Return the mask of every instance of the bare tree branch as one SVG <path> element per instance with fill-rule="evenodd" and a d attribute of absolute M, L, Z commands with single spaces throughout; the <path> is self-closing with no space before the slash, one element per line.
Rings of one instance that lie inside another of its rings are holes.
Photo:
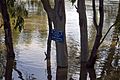
<path fill-rule="evenodd" d="M 114 24 L 110 26 L 108 30 L 102 39 L 100 43 L 100 45 L 101 45 L 109 32 L 112 28 L 114 26 L 115 26 L 116 23 L 114 23 Z"/>

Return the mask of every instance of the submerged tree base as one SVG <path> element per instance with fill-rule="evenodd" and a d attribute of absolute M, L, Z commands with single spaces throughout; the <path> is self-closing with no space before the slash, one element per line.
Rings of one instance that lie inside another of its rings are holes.
<path fill-rule="evenodd" d="M 87 80 L 87 69 L 86 65 L 87 63 L 85 62 L 81 62 L 81 67 L 80 72 L 80 76 L 79 80 Z"/>
<path fill-rule="evenodd" d="M 93 56 L 92 58 L 91 56 L 86 65 L 87 68 L 94 68 L 94 65 L 96 61 L 97 56 Z"/>

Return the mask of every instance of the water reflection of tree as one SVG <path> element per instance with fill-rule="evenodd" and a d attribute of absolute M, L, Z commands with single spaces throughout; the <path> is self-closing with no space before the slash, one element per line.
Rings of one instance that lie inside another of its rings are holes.
<path fill-rule="evenodd" d="M 38 4 L 37 14 L 39 15 L 43 15 L 41 16 L 45 15 L 45 13 L 43 9 L 41 1 L 39 1 Z"/>
<path fill-rule="evenodd" d="M 118 47 L 119 43 L 118 44 L 119 40 L 119 31 L 118 27 L 119 29 L 118 23 L 119 25 L 120 15 L 119 17 L 120 12 L 120 8 L 119 6 L 118 14 L 116 18 L 116 21 L 115 22 L 117 23 L 114 29 L 112 36 L 112 41 L 110 47 L 111 48 L 107 51 L 108 50 L 102 51 L 101 50 L 101 57 L 106 59 L 102 61 L 100 60 L 101 65 L 100 63 L 101 68 L 102 66 L 102 71 L 100 77 L 99 76 L 98 80 L 103 80 L 101 79 L 108 80 L 119 80 L 120 73 L 119 66 L 120 66 L 119 63 L 119 54 L 118 56 L 119 52 L 119 45 Z M 105 54 L 103 53 L 102 52 L 105 52 Z M 119 5 L 120 7 L 120 2 Z"/>
<path fill-rule="evenodd" d="M 42 40 L 42 38 L 46 38 L 47 36 L 47 17 L 42 15 L 41 16 L 35 15 L 37 14 L 33 14 L 31 15 L 27 18 L 25 18 L 25 24 L 24 31 L 26 32 L 33 33 L 35 31 L 39 33 L 41 35 L 39 36 Z"/>
<path fill-rule="evenodd" d="M 15 31 L 15 30 L 11 33 L 13 33 L 13 44 L 16 45 L 18 44 L 18 41 L 20 33 L 19 31 Z"/>
<path fill-rule="evenodd" d="M 109 80 L 119 80 L 120 72 L 120 70 L 118 68 L 119 64 L 118 66 L 118 60 L 117 59 L 119 58 L 115 57 L 117 58 L 113 57 L 118 54 L 119 54 L 119 51 L 117 51 L 118 39 L 118 34 L 116 28 L 113 33 L 112 42 L 110 46 L 110 48 L 108 52 L 106 53 L 108 53 L 107 58 L 103 64 L 104 64 L 101 74 L 101 77 L 98 79 L 102 80 L 100 79 Z M 114 59 L 115 60 L 117 60 L 116 64 L 115 62 Z"/>
<path fill-rule="evenodd" d="M 1 80 L 3 77 L 4 76 L 4 70 L 6 70 L 4 69 L 5 68 L 5 54 L 3 50 L 1 50 L 2 49 L 5 47 L 1 46 L 1 44 L 0 44 L 0 80 Z M 2 48 L 1 48 L 2 47 Z"/>
<path fill-rule="evenodd" d="M 80 51 L 79 46 L 79 42 L 75 41 L 71 36 L 68 41 L 68 74 L 69 72 L 68 77 L 71 78 L 75 76 L 72 76 L 80 73 L 76 71 L 79 71 L 80 62 L 79 64 L 80 61 L 79 60 L 80 54 L 79 56 Z"/>
<path fill-rule="evenodd" d="M 43 15 L 41 16 L 45 15 L 45 12 L 42 6 L 41 1 L 42 0 L 37 1 L 39 0 L 30 0 L 32 1 L 28 0 L 26 3 L 26 4 L 28 7 L 27 8 L 28 12 L 35 13 L 38 15 Z"/>
<path fill-rule="evenodd" d="M 47 38 L 47 25 L 43 23 L 43 24 L 39 26 L 39 28 L 40 38 L 45 39 L 43 38 Z"/>
<path fill-rule="evenodd" d="M 5 58 L 6 54 L 5 49 L 6 48 L 5 45 L 3 38 L 4 39 L 2 32 L 1 34 L 1 30 L 0 32 L 0 80 L 2 80 L 3 76 L 4 76 L 5 64 Z"/>
<path fill-rule="evenodd" d="M 94 31 L 95 28 L 93 24 L 90 26 L 88 27 L 90 27 L 89 30 L 89 37 L 88 35 L 89 39 L 88 37 L 89 42 L 88 47 L 89 45 L 89 51 L 90 53 L 93 45 L 93 42 L 95 39 L 94 40 L 96 31 Z"/>
<path fill-rule="evenodd" d="M 20 38 L 21 38 L 22 42 L 22 43 L 29 44 L 31 43 L 32 39 L 32 37 L 31 32 L 28 32 L 24 31 L 20 34 L 22 34 Z"/>
<path fill-rule="evenodd" d="M 47 35 L 47 22 L 42 20 L 46 19 L 46 17 L 44 16 L 40 16 L 40 17 L 36 15 L 33 15 L 33 16 L 26 18 L 25 19 L 25 26 L 23 30 L 20 35 L 22 37 L 18 38 L 23 41 L 27 44 L 30 44 L 33 38 L 36 39 L 34 38 L 40 39 L 44 39 L 42 40 L 46 39 Z"/>

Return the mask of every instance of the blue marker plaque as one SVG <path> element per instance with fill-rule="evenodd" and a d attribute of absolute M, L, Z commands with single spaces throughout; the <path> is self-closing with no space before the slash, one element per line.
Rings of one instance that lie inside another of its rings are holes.
<path fill-rule="evenodd" d="M 57 42 L 64 42 L 64 33 L 61 31 L 59 31 L 54 29 L 52 30 L 51 31 L 51 39 Z"/>

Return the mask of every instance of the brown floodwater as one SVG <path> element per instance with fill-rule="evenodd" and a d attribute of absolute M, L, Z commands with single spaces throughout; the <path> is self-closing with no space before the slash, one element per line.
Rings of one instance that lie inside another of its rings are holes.
<path fill-rule="evenodd" d="M 34 3 L 26 3 L 26 7 L 29 13 L 27 18 L 26 16 L 25 20 L 24 29 L 20 32 L 17 30 L 12 29 L 13 33 L 13 40 L 15 55 L 14 66 L 10 69 L 13 69 L 12 76 L 13 80 L 79 80 L 80 68 L 80 42 L 79 21 L 79 17 L 74 6 L 73 7 L 69 0 L 66 0 L 66 28 L 67 43 L 68 49 L 68 60 L 69 64 L 68 69 L 57 69 L 56 66 L 56 60 L 55 43 L 56 42 L 52 41 L 51 52 L 51 70 L 48 70 L 45 58 L 46 58 L 45 53 L 47 50 L 47 44 L 48 30 L 47 17 L 44 10 L 42 9 L 40 4 Z M 119 44 L 120 46 L 120 41 L 117 39 L 120 37 L 118 32 L 116 28 L 113 27 L 111 31 L 110 31 L 102 45 L 100 47 L 98 53 L 98 57 L 95 66 L 95 71 L 97 79 L 95 80 L 120 80 L 119 75 L 120 77 L 120 49 Z M 118 6 L 118 2 L 110 1 L 112 2 L 105 1 L 105 14 L 103 34 L 103 36 L 108 29 L 114 22 L 117 14 Z M 90 0 L 88 0 L 86 3 L 87 16 L 88 22 L 89 51 L 91 51 L 91 50 L 95 36 L 95 32 L 92 20 L 92 8 Z M 3 30 L 1 28 L 0 31 L 0 80 L 4 80 L 5 68 L 6 68 L 5 64 L 6 62 L 5 55 L 4 34 Z M 92 74 L 92 71 L 94 74 L 94 70 L 90 70 Z M 90 74 L 86 77 L 90 80 L 89 76 Z M 99 15 L 97 11 L 97 17 L 99 17 Z M 97 9 L 98 11 L 98 6 L 97 5 Z M 8 60 L 9 64 L 11 63 Z"/>

